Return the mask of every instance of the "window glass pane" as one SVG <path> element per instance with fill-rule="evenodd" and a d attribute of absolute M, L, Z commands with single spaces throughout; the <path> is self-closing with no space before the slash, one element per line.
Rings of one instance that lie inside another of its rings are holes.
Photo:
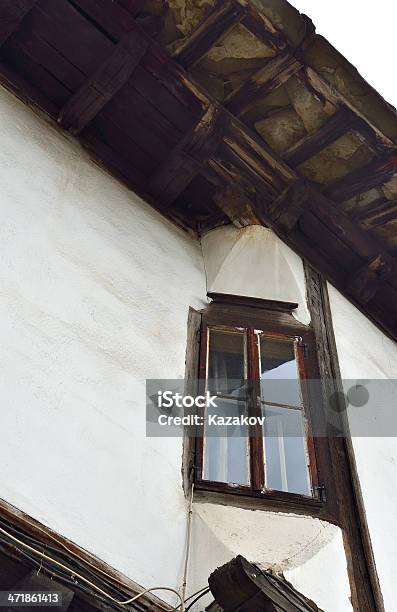
<path fill-rule="evenodd" d="M 249 437 L 248 428 L 243 425 L 222 425 L 220 421 L 222 417 L 239 417 L 247 414 L 246 403 L 220 398 L 216 400 L 217 408 L 212 407 L 208 408 L 206 422 L 210 423 L 209 416 L 217 416 L 217 424 L 205 426 L 203 473 L 203 479 L 211 481 L 244 485 L 249 485 Z"/>
<path fill-rule="evenodd" d="M 295 355 L 294 344 L 294 340 L 273 338 L 261 334 L 259 335 L 260 349 L 260 363 L 261 391 L 262 401 L 279 404 L 285 404 L 295 406 L 301 406 L 301 398 L 298 367 Z"/>
<path fill-rule="evenodd" d="M 311 491 L 306 444 L 304 417 L 302 410 L 264 406 L 263 411 L 265 418 L 265 431 L 264 442 L 265 452 L 266 486 L 269 489 L 311 496 Z"/>
<path fill-rule="evenodd" d="M 258 332 L 260 352 L 260 365 L 262 412 L 266 418 L 264 436 L 266 488 L 274 490 L 311 496 L 310 470 L 308 464 L 307 444 L 304 413 L 301 394 L 298 365 L 295 354 L 295 341 L 291 339 L 281 339 L 269 337 Z"/>
<path fill-rule="evenodd" d="M 244 332 L 238 332 L 209 329 L 209 345 L 208 368 L 207 376 L 208 380 L 207 386 L 208 390 L 215 394 L 234 395 L 242 396 L 238 391 L 244 384 L 244 380 L 246 376 L 245 341 L 245 336 Z"/>

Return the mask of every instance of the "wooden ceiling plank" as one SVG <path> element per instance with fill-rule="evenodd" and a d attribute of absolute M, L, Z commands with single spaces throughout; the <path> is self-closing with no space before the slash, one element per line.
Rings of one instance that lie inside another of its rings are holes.
<path fill-rule="evenodd" d="M 135 31 L 126 35 L 116 46 L 111 56 L 83 85 L 70 99 L 61 110 L 58 120 L 60 124 L 74 134 L 79 134 L 93 119 L 130 78 L 134 70 L 146 52 L 149 44 L 146 39 L 139 36 Z"/>
<path fill-rule="evenodd" d="M 175 52 L 173 56 L 183 67 L 189 68 L 195 65 L 212 47 L 219 39 L 227 34 L 238 23 L 242 20 L 246 13 L 246 9 L 234 0 L 218 0 L 214 8 L 186 40 Z"/>
<path fill-rule="evenodd" d="M 327 186 L 324 193 L 337 202 L 343 202 L 351 198 L 356 195 L 366 192 L 387 182 L 397 174 L 397 151 L 374 161 L 350 173 Z"/>
<path fill-rule="evenodd" d="M 11 35 L 18 30 L 23 20 L 33 7 L 37 4 L 38 0 L 2 0 L 0 8 L 0 46 L 4 44 Z"/>
<path fill-rule="evenodd" d="M 225 105 L 232 114 L 240 115 L 248 111 L 261 98 L 265 96 L 282 85 L 292 76 L 301 70 L 302 64 L 290 54 L 286 53 L 269 60 L 266 65 L 262 68 L 246 81 L 225 100 Z"/>
<path fill-rule="evenodd" d="M 68 0 L 71 4 L 91 21 L 97 28 L 104 29 L 109 36 L 116 42 L 126 33 L 133 27 L 134 17 L 131 13 L 121 6 L 116 2 L 110 2 L 107 0 Z"/>

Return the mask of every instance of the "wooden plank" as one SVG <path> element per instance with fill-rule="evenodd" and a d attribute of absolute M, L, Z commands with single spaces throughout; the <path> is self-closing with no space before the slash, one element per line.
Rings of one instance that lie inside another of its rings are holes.
<path fill-rule="evenodd" d="M 305 137 L 288 150 L 282 154 L 283 160 L 289 165 L 295 168 L 308 159 L 314 156 L 348 132 L 354 126 L 356 117 L 349 109 L 343 107 L 332 116 L 315 132 Z"/>
<path fill-rule="evenodd" d="M 246 81 L 242 85 L 225 100 L 225 105 L 234 115 L 240 115 L 248 111 L 257 101 L 282 85 L 293 75 L 297 73 L 302 68 L 302 64 L 298 61 L 290 54 L 286 53 L 278 56 L 268 61 L 264 67 L 262 68 Z"/>
<path fill-rule="evenodd" d="M 2 57 L 7 66 L 10 75 L 14 71 L 16 83 L 27 82 L 27 88 L 26 93 L 32 94 L 34 90 L 38 92 L 38 96 L 33 96 L 34 101 L 42 105 L 45 110 L 49 107 L 58 109 L 55 115 L 56 119 L 59 108 L 67 101 L 71 94 L 70 90 L 57 79 L 41 65 L 35 62 L 32 58 L 18 42 L 17 37 L 11 37 L 2 50 Z M 50 115 L 54 117 L 53 110 Z"/>
<path fill-rule="evenodd" d="M 118 42 L 124 35 L 133 29 L 135 20 L 134 18 L 135 12 L 122 6 L 120 2 L 109 2 L 109 0 L 68 0 L 72 5 L 98 28 L 106 31 L 114 42 Z M 137 13 L 139 9 L 139 6 L 137 2 L 134 7 Z"/>
<path fill-rule="evenodd" d="M 202 314 L 189 306 L 187 329 L 186 351 L 185 362 L 185 394 L 195 397 L 198 393 L 199 360 L 200 350 L 200 337 L 202 318 Z M 184 493 L 187 498 L 190 496 L 192 485 L 194 481 L 195 449 L 195 427 L 184 427 L 182 472 Z"/>
<path fill-rule="evenodd" d="M 173 56 L 180 64 L 186 68 L 194 66 L 211 48 L 219 39 L 227 34 L 244 16 L 246 12 L 245 8 L 233 0 L 218 0 L 214 8 L 189 36 L 183 44 L 174 52 Z"/>
<path fill-rule="evenodd" d="M 197 124 L 186 134 L 167 159 L 151 177 L 149 185 L 150 192 L 160 198 L 162 203 L 167 207 L 178 197 L 206 163 L 209 157 L 213 155 L 221 140 L 227 124 L 227 117 L 217 106 L 211 105 Z"/>
<path fill-rule="evenodd" d="M 338 202 L 346 201 L 356 195 L 366 192 L 387 182 L 397 174 L 397 151 L 376 160 L 352 172 L 346 176 L 334 182 L 326 187 L 325 194 Z"/>
<path fill-rule="evenodd" d="M 109 58 L 85 84 L 73 95 L 60 112 L 58 120 L 60 124 L 74 134 L 80 133 L 83 128 L 87 126 L 106 104 L 121 88 L 130 78 L 135 68 L 146 52 L 148 45 L 147 41 L 135 32 L 126 35 L 116 46 L 112 54 Z"/>
<path fill-rule="evenodd" d="M 23 20 L 32 8 L 34 7 L 38 0 L 2 0 L 0 7 L 0 46 L 4 44 L 11 35 L 18 30 Z"/>
<path fill-rule="evenodd" d="M 115 45 L 104 32 L 98 29 L 67 1 L 40 0 L 33 10 L 27 16 L 23 25 L 38 36 L 42 38 L 74 65 L 80 69 L 88 78 L 107 60 Z"/>

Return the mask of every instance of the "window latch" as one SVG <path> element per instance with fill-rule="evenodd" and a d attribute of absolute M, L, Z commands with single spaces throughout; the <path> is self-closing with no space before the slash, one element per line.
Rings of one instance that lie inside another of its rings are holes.
<path fill-rule="evenodd" d="M 322 503 L 326 503 L 327 499 L 327 493 L 325 484 L 320 484 L 322 485 L 316 485 L 314 488 L 314 490 L 319 499 Z"/>

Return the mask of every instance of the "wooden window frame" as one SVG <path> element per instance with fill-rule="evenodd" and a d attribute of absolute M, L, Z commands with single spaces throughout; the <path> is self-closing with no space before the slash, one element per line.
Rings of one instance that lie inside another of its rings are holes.
<path fill-rule="evenodd" d="M 307 449 L 310 461 L 310 474 L 313 491 L 313 497 L 298 494 L 259 488 L 264 480 L 264 469 L 262 435 L 257 434 L 251 437 L 250 454 L 250 469 L 252 484 L 248 486 L 208 481 L 202 478 L 203 458 L 203 430 L 196 431 L 194 438 L 194 449 L 191 453 L 193 463 L 192 478 L 195 484 L 195 490 L 203 500 L 212 496 L 214 501 L 222 498 L 229 503 L 240 507 L 246 505 L 248 498 L 252 501 L 284 511 L 301 513 L 329 518 L 331 509 L 328 498 L 332 485 L 328 444 L 326 437 L 314 439 L 311 429 L 314 422 L 323 419 L 322 399 L 311 397 L 311 393 L 302 382 L 309 377 L 318 379 L 320 377 L 316 354 L 314 333 L 311 328 L 298 322 L 292 314 L 298 304 L 278 302 L 220 294 L 208 294 L 212 301 L 205 311 L 200 312 L 200 325 L 196 332 L 199 336 L 196 343 L 197 356 L 195 362 L 198 369 L 198 387 L 206 381 L 207 328 L 248 328 L 248 342 L 255 344 L 254 329 L 261 330 L 268 336 L 294 340 L 299 339 L 297 346 L 299 370 L 302 392 L 304 396 L 304 409 L 308 424 Z M 255 365 L 252 358 L 248 364 L 249 371 L 248 378 L 257 386 L 256 392 L 260 397 L 259 362 Z M 313 414 L 313 402 L 320 402 L 322 407 Z M 250 350 L 251 355 L 255 355 L 255 350 Z M 303 356 L 304 351 L 308 354 Z"/>

